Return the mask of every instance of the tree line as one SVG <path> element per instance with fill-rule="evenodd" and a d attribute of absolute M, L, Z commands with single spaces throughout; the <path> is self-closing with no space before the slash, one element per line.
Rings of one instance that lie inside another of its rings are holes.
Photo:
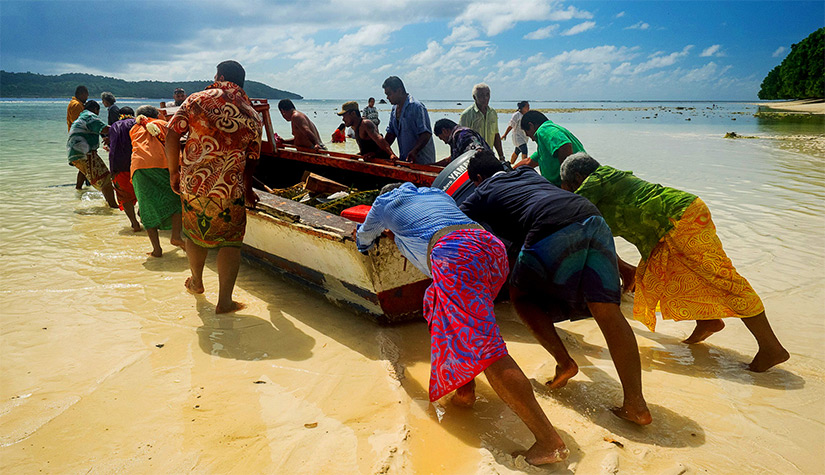
<path fill-rule="evenodd" d="M 9 98 L 67 98 L 72 97 L 78 84 L 86 86 L 92 99 L 98 98 L 103 91 L 110 91 L 117 97 L 124 97 L 170 99 L 175 88 L 181 87 L 188 93 L 199 91 L 210 85 L 213 81 L 186 81 L 174 82 L 152 81 L 127 81 L 115 78 L 81 73 L 70 73 L 58 75 L 45 75 L 27 72 L 19 73 L 0 71 L 0 97 Z M 271 87 L 259 82 L 246 80 L 244 90 L 250 98 L 283 99 L 303 99 L 300 95 Z"/>
<path fill-rule="evenodd" d="M 799 43 L 791 45 L 791 50 L 787 57 L 766 76 L 761 85 L 758 97 L 765 100 L 776 99 L 792 99 L 825 98 L 825 28 L 820 28 Z"/>

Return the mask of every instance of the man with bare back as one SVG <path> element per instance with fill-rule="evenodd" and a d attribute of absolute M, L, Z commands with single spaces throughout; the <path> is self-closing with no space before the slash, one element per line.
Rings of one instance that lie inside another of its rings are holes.
<path fill-rule="evenodd" d="M 326 148 L 315 125 L 304 113 L 297 111 L 292 101 L 288 99 L 284 99 L 278 102 L 278 108 L 283 118 L 287 121 L 291 123 L 293 139 L 282 139 L 282 143 L 291 144 L 297 147 L 318 150 L 322 150 Z"/>

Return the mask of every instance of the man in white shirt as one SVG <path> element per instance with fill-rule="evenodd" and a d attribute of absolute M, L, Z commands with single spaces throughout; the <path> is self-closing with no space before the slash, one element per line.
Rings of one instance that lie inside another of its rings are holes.
<path fill-rule="evenodd" d="M 528 101 L 522 101 L 517 104 L 517 110 L 513 115 L 509 122 L 508 127 L 501 139 L 505 140 L 508 134 L 513 130 L 513 144 L 515 145 L 515 149 L 511 156 L 510 163 L 512 164 L 516 163 L 519 153 L 522 155 L 521 160 L 526 159 L 528 155 L 527 142 L 527 137 L 524 131 L 521 127 L 520 123 L 523 116 L 530 108 Z"/>

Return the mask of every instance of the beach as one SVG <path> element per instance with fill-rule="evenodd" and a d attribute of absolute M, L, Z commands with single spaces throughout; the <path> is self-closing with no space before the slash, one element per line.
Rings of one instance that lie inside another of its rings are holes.
<path fill-rule="evenodd" d="M 3 244 L 2 329 L 0 339 L 0 470 L 4 473 L 439 473 L 447 474 L 574 473 L 825 473 L 825 166 L 821 122 L 775 122 L 754 117 L 757 106 L 750 103 L 535 103 L 534 108 L 560 111 L 547 116 L 572 131 L 596 159 L 646 179 L 695 193 L 708 204 L 727 254 L 764 300 L 769 320 L 792 359 L 761 375 L 744 370 L 757 348 L 741 321 L 726 319 L 727 327 L 703 344 L 688 346 L 680 342 L 694 328 L 691 322 L 660 321 L 654 334 L 637 322 L 631 322 L 640 350 L 645 395 L 655 421 L 648 427 L 636 427 L 613 416 L 608 409 L 620 403 L 621 387 L 601 333 L 592 319 L 558 324 L 559 332 L 581 370 L 563 389 L 549 390 L 543 385 L 554 374 L 555 362 L 520 321 L 509 302 L 496 305 L 497 318 L 511 355 L 530 379 L 540 404 L 572 452 L 566 462 L 535 468 L 509 455 L 534 443 L 530 432 L 479 376 L 477 405 L 471 411 L 428 400 L 429 336 L 425 321 L 382 327 L 330 303 L 323 297 L 244 261 L 241 266 L 234 297 L 249 306 L 238 313 L 216 316 L 217 271 L 214 253 L 206 262 L 204 295 L 189 295 L 182 284 L 189 273 L 185 254 L 169 245 L 169 232 L 160 232 L 165 257 L 151 259 L 146 232 L 132 233 L 122 212 L 108 209 L 99 191 L 73 189 L 74 169 L 66 165 L 65 100 L 48 100 L 0 101 L 0 238 Z M 343 101 L 295 101 L 328 139 L 339 119 L 333 114 Z M 434 120 L 456 116 L 471 101 L 426 101 Z M 618 253 L 629 263 L 639 258 L 629 243 L 617 240 Z M 289 138 L 288 124 L 271 112 L 276 133 Z M 756 140 L 725 140 L 731 130 Z M 379 104 L 383 132 L 390 107 Z M 436 138 L 437 156 L 447 156 L 448 148 Z M 632 316 L 632 300 L 625 298 L 622 312 Z M 501 113 L 498 124 L 503 133 L 510 115 Z M 352 139 L 335 150 L 356 150 Z M 491 103 L 504 112 L 515 103 Z M 124 106 L 158 101 L 124 100 Z M 507 139 L 505 156 L 513 151 Z"/>
<path fill-rule="evenodd" d="M 759 103 L 758 105 L 772 110 L 797 113 L 818 114 L 820 115 L 825 114 L 825 100 L 821 99 L 806 99 L 802 100 L 788 101 L 765 103 Z"/>

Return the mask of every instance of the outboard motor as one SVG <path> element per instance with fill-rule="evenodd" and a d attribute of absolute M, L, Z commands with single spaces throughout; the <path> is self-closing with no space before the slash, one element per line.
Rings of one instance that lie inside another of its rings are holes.
<path fill-rule="evenodd" d="M 478 150 L 469 150 L 449 163 L 439 174 L 433 182 L 432 187 L 441 189 L 453 198 L 458 206 L 473 192 L 475 188 L 467 173 L 467 168 L 470 160 Z M 504 162 L 506 171 L 512 170 L 508 162 Z"/>

